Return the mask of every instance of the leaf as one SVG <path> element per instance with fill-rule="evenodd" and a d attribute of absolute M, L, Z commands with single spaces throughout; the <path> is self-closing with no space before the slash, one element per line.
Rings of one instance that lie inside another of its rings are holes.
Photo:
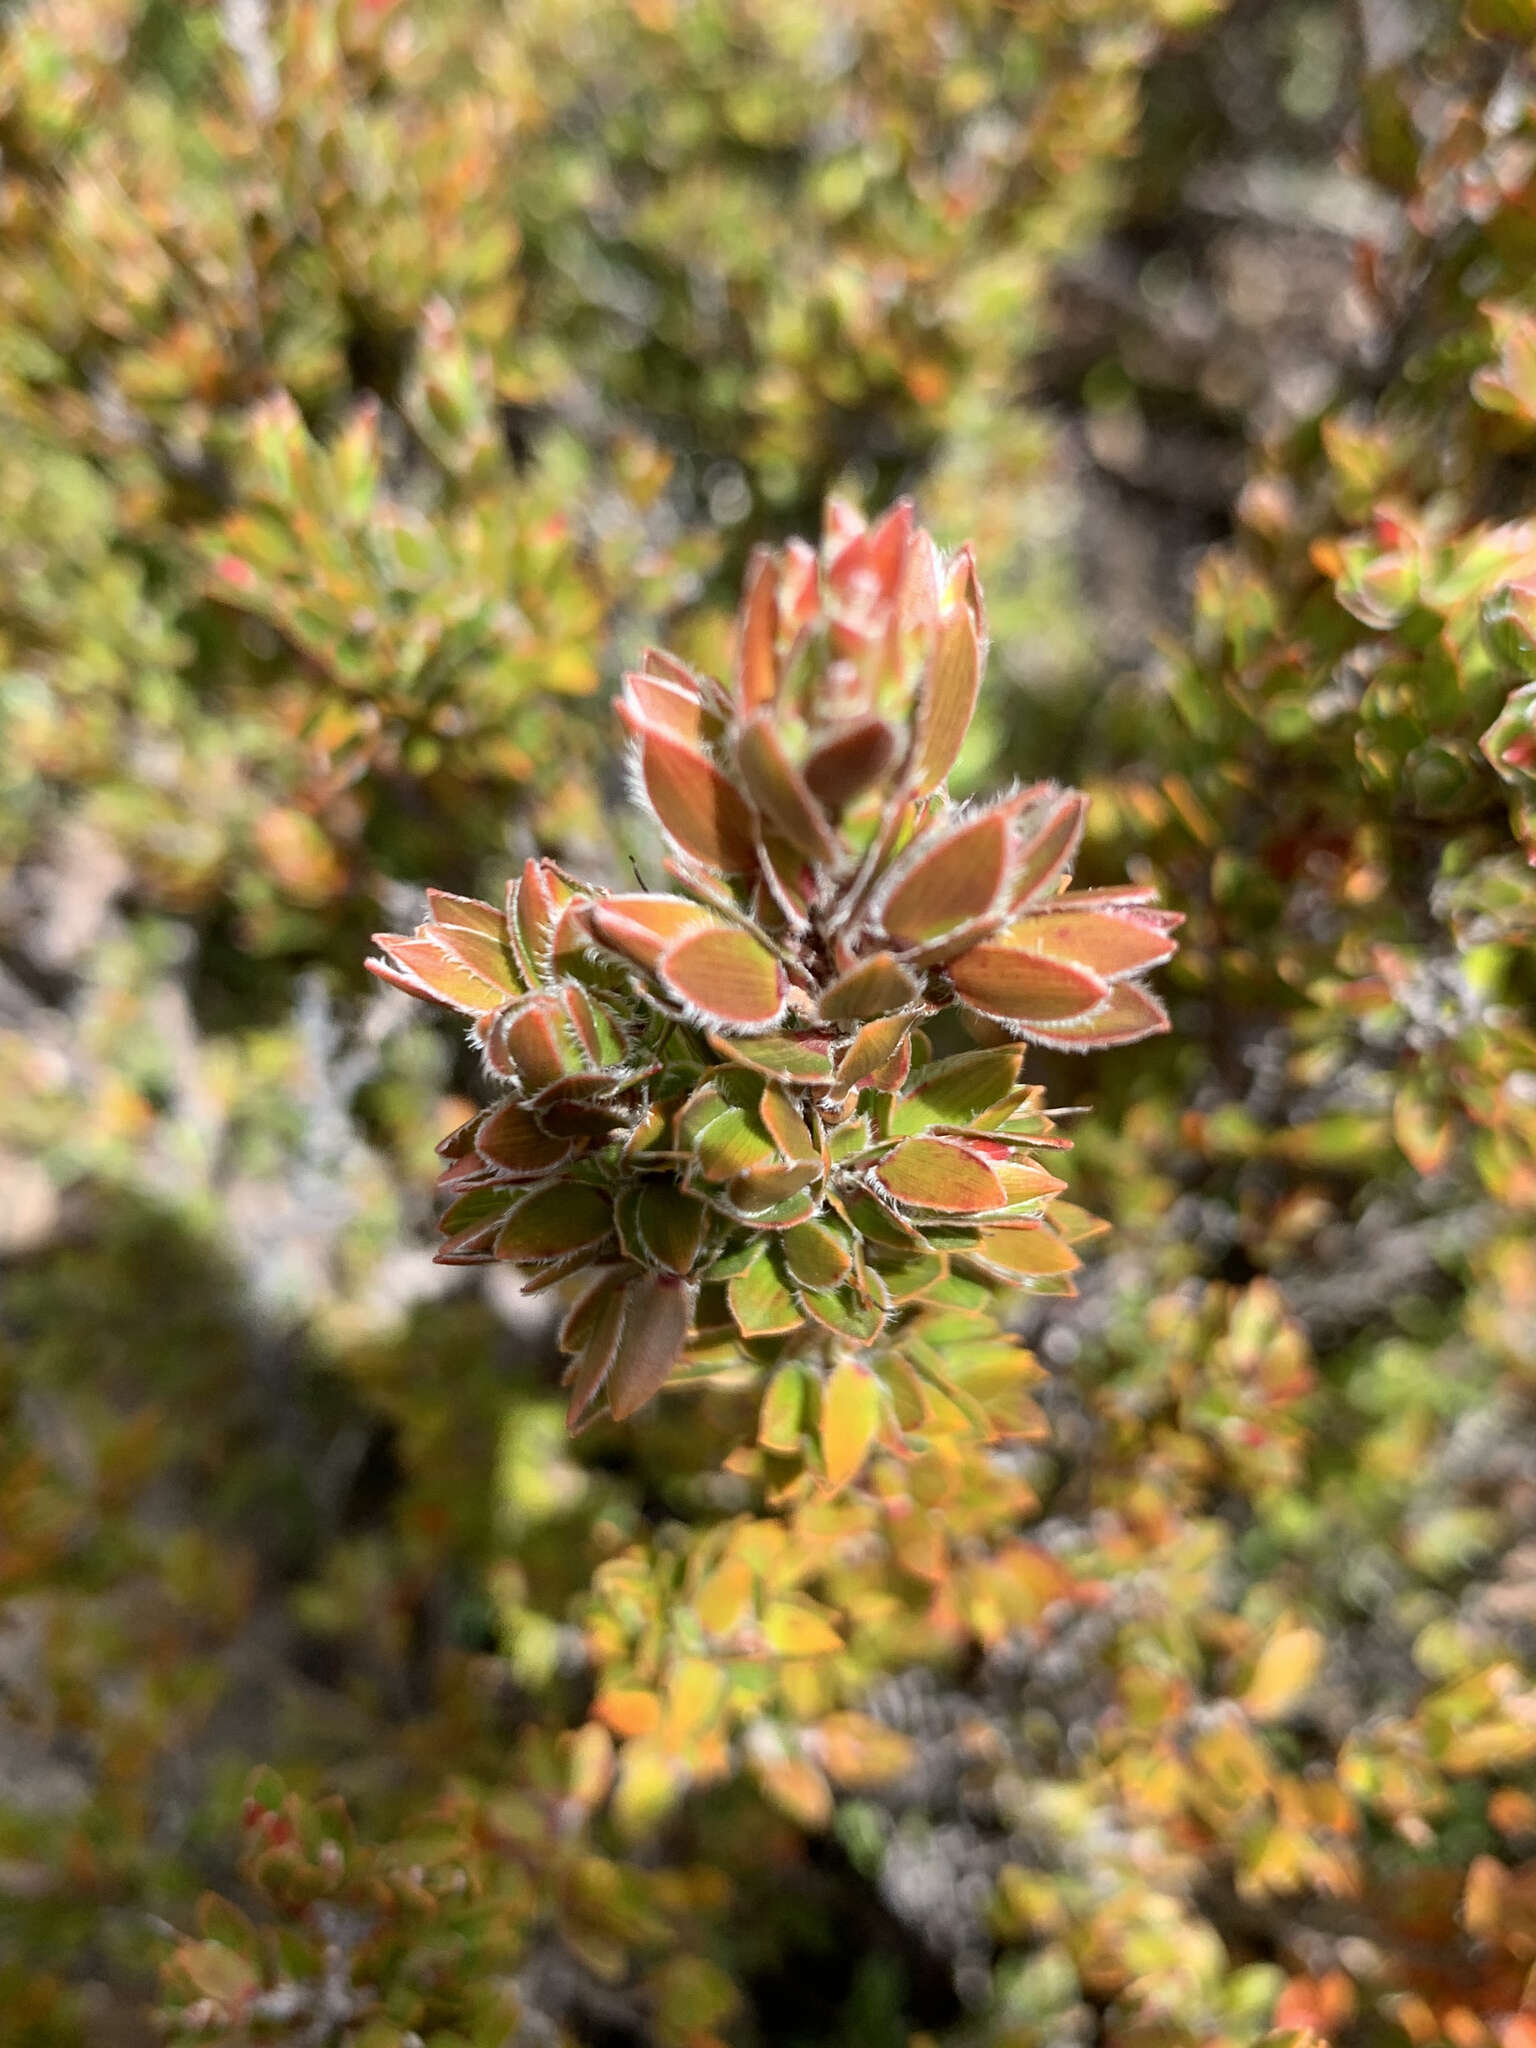
<path fill-rule="evenodd" d="M 1309 1689 L 1321 1667 L 1326 1645 L 1320 1631 L 1304 1625 L 1278 1627 L 1263 1644 L 1239 1702 L 1252 1719 L 1259 1721 L 1279 1719 L 1289 1712 Z"/>
<path fill-rule="evenodd" d="M 916 1000 L 920 990 L 915 974 L 888 952 L 881 952 L 859 963 L 833 983 L 820 998 L 820 1015 L 829 1022 L 848 1022 L 866 1019 L 885 1020 L 891 1012 L 907 1007 Z"/>
<path fill-rule="evenodd" d="M 750 1761 L 753 1774 L 767 1799 L 801 1829 L 807 1832 L 820 1832 L 830 1823 L 833 1807 L 831 1791 L 823 1774 L 815 1765 L 800 1757 L 755 1757 Z"/>
<path fill-rule="evenodd" d="M 826 1036 L 817 1035 L 800 1036 L 771 1033 L 740 1039 L 712 1031 L 707 1034 L 709 1044 L 721 1057 L 772 1078 L 807 1084 L 832 1081 L 833 1069 Z"/>
<path fill-rule="evenodd" d="M 628 1741 L 621 1754 L 611 1808 L 615 1823 L 624 1836 L 633 1840 L 646 1834 L 660 1822 L 682 1794 L 687 1780 L 687 1764 L 670 1754 L 652 1737 Z"/>
<path fill-rule="evenodd" d="M 1005 1278 L 1027 1280 L 1039 1277 L 1069 1273 L 1079 1267 L 1080 1261 L 1071 1248 L 1043 1223 L 1021 1223 L 984 1231 L 974 1252 L 960 1256 L 971 1258 L 990 1272 Z"/>
<path fill-rule="evenodd" d="M 609 897 L 593 904 L 587 918 L 594 935 L 615 952 L 644 969 L 654 969 L 667 948 L 687 934 L 703 928 L 721 928 L 711 912 L 683 898 L 667 894 L 632 894 Z"/>
<path fill-rule="evenodd" d="M 757 1440 L 767 1451 L 789 1456 L 798 1450 L 805 1421 L 810 1383 L 805 1368 L 791 1362 L 779 1368 L 765 1390 L 759 1412 Z"/>
<path fill-rule="evenodd" d="M 722 1024 L 739 1026 L 774 1023 L 784 1008 L 784 978 L 774 955 L 744 930 L 721 926 L 690 936 L 664 954 L 657 975 L 669 994 Z"/>
<path fill-rule="evenodd" d="M 997 905 L 1008 870 L 1014 802 L 1010 801 L 972 818 L 935 840 L 920 839 L 898 868 L 877 910 L 886 933 L 898 944 L 910 950 L 972 927 Z"/>
<path fill-rule="evenodd" d="M 852 1270 L 852 1255 L 846 1243 L 836 1230 L 821 1222 L 807 1222 L 793 1227 L 784 1233 L 782 1240 L 783 1259 L 791 1279 L 800 1286 L 823 1291 L 839 1286 Z"/>
<path fill-rule="evenodd" d="M 728 1555 L 705 1578 L 694 1597 L 693 1610 L 706 1634 L 717 1637 L 732 1636 L 751 1614 L 754 1586 L 752 1571 L 745 1561 Z"/>
<path fill-rule="evenodd" d="M 658 1392 L 670 1374 L 687 1339 L 695 1290 L 676 1276 L 649 1274 L 630 1282 L 624 1293 L 624 1313 L 618 1348 L 606 1382 L 608 1405 L 615 1420 L 626 1420 Z"/>
<path fill-rule="evenodd" d="M 497 988 L 502 1001 L 516 1000 L 527 992 L 508 943 L 504 923 L 498 936 L 435 922 L 431 929 L 435 943 L 448 951 L 474 973 Z"/>
<path fill-rule="evenodd" d="M 476 1015 L 502 1006 L 507 996 L 501 985 L 474 971 L 429 937 L 374 933 L 373 941 L 394 965 L 372 960 L 365 963 L 371 972 L 416 997 Z"/>
<path fill-rule="evenodd" d="M 785 1161 L 820 1163 L 820 1150 L 810 1130 L 784 1090 L 775 1083 L 763 1088 L 759 1103 L 758 1114 Z"/>
<path fill-rule="evenodd" d="M 747 725 L 737 739 L 737 758 L 745 786 L 761 813 L 794 848 L 812 861 L 826 863 L 836 858 L 837 844 L 823 812 L 801 774 L 786 754 L 771 712 L 764 712 Z"/>
<path fill-rule="evenodd" d="M 999 934 L 997 942 L 1082 966 L 1109 981 L 1161 964 L 1171 958 L 1177 947 L 1168 931 L 1128 915 L 1073 910 L 1041 913 L 1016 921 Z"/>
<path fill-rule="evenodd" d="M 727 1292 L 731 1312 L 743 1336 L 748 1339 L 789 1333 L 802 1327 L 802 1313 L 778 1273 L 765 1245 L 761 1246 L 752 1263 L 729 1281 Z"/>
<path fill-rule="evenodd" d="M 514 950 L 530 984 L 539 985 L 548 974 L 554 931 L 563 913 L 577 897 L 576 886 L 565 878 L 552 861 L 529 859 L 515 885 L 509 888 L 507 922 Z"/>
<path fill-rule="evenodd" d="M 772 702 L 778 688 L 773 648 L 777 623 L 777 574 L 772 549 L 760 544 L 754 547 L 748 559 L 741 603 L 736 622 L 735 678 L 737 699 L 746 713 Z"/>
<path fill-rule="evenodd" d="M 472 1253 L 489 1258 L 491 1240 L 505 1219 L 509 1205 L 509 1193 L 505 1187 L 476 1187 L 459 1196 L 442 1215 L 438 1227 L 444 1239 L 436 1254 L 438 1263 L 458 1263 Z"/>
<path fill-rule="evenodd" d="M 1029 1034 L 1041 1044 L 1069 1049 L 1091 1050 L 1127 1044 L 1169 1029 L 1168 1014 L 1159 1000 L 1137 983 L 1125 982 L 1113 987 L 1103 1008 L 1085 1019 L 1031 1027 Z"/>
<path fill-rule="evenodd" d="M 632 671 L 623 678 L 623 696 L 632 714 L 632 724 L 656 729 L 692 747 L 698 748 L 707 737 L 703 704 L 696 689 L 676 680 Z"/>
<path fill-rule="evenodd" d="M 510 1099 L 493 1112 L 481 1126 L 475 1142 L 479 1157 L 513 1180 L 539 1178 L 567 1161 L 576 1147 L 571 1139 L 548 1135 L 522 1103 Z"/>
<path fill-rule="evenodd" d="M 838 1062 L 836 1077 L 839 1087 L 853 1087 L 867 1081 L 890 1063 L 902 1049 L 913 1023 L 910 1017 L 899 1016 L 873 1020 L 863 1025 L 846 1046 Z"/>
<path fill-rule="evenodd" d="M 922 796 L 941 786 L 954 767 L 973 717 L 981 677 L 981 652 L 975 622 L 968 606 L 959 605 L 940 622 L 936 643 L 918 695 L 918 734 L 915 793 Z"/>
<path fill-rule="evenodd" d="M 430 887 L 426 892 L 433 922 L 439 926 L 477 932 L 504 945 L 507 941 L 507 925 L 503 911 L 478 899 L 468 898 Z"/>
<path fill-rule="evenodd" d="M 569 1014 L 557 997 L 545 995 L 531 998 L 519 1010 L 503 1012 L 497 1019 L 493 1033 L 487 1041 L 487 1055 L 500 1070 L 520 1080 L 531 1090 L 538 1091 L 579 1072 L 583 1064 L 582 1052 L 571 1028 Z"/>
<path fill-rule="evenodd" d="M 764 1218 L 789 1198 L 798 1198 L 801 1192 L 821 1179 L 820 1160 L 793 1161 L 778 1159 L 763 1162 L 740 1172 L 729 1182 L 728 1199 L 734 1208 L 753 1218 Z M 800 1220 L 798 1214 L 785 1221 Z"/>
<path fill-rule="evenodd" d="M 532 1191 L 511 1211 L 496 1242 L 496 1257 L 517 1262 L 536 1263 L 597 1246 L 611 1233 L 612 1217 L 608 1198 L 596 1188 L 581 1183 L 567 1182 Z"/>
<path fill-rule="evenodd" d="M 890 1253 L 883 1253 L 873 1268 L 873 1277 L 893 1308 L 921 1297 L 946 1275 L 948 1268 L 947 1256 L 939 1252 L 929 1252 L 902 1259 Z"/>
<path fill-rule="evenodd" d="M 850 723 L 821 743 L 806 759 L 801 772 L 808 789 L 836 817 L 858 796 L 886 775 L 898 757 L 898 735 L 886 720 L 872 715 Z"/>
<path fill-rule="evenodd" d="M 260 1971 L 255 1963 L 218 1941 L 181 1942 L 174 1952 L 174 1963 L 200 1996 L 223 2009 L 222 2015 L 237 2021 L 261 1984 Z"/>
<path fill-rule="evenodd" d="M 639 1237 L 642 1256 L 665 1271 L 681 1276 L 692 1271 L 703 1244 L 708 1213 L 701 1200 L 668 1183 L 646 1182 L 636 1193 L 634 1204 L 634 1227 Z"/>
<path fill-rule="evenodd" d="M 682 1751 L 717 1722 L 726 1704 L 729 1680 L 724 1668 L 701 1657 L 682 1657 L 674 1664 L 666 1679 L 660 1732 L 669 1747 Z"/>
<path fill-rule="evenodd" d="M 1004 1100 L 1017 1084 L 1022 1054 L 1018 1047 L 1012 1046 L 960 1054 L 928 1065 L 891 1106 L 888 1136 L 912 1135 L 938 1124 L 969 1125 L 977 1116 Z"/>
<path fill-rule="evenodd" d="M 620 1685 L 604 1685 L 595 1697 L 591 1710 L 594 1718 L 624 1741 L 653 1734 L 659 1725 L 661 1709 L 660 1700 L 654 1691 L 635 1685 Z"/>
<path fill-rule="evenodd" d="M 566 1416 L 566 1427 L 569 1433 L 576 1433 L 604 1386 L 616 1357 L 624 1318 L 624 1291 L 619 1285 L 610 1284 L 595 1290 L 596 1303 L 591 1325 L 571 1375 L 571 1389 Z"/>
<path fill-rule="evenodd" d="M 840 1712 L 828 1716 L 814 1729 L 814 1739 L 823 1766 L 834 1783 L 848 1790 L 869 1790 L 903 1775 L 914 1764 L 916 1751 L 910 1738 L 862 1713 Z"/>
<path fill-rule="evenodd" d="M 1021 818 L 1012 884 L 1013 905 L 1018 908 L 1036 897 L 1049 895 L 1071 865 L 1081 840 L 1087 813 L 1087 798 L 1079 792 L 1050 790 L 1040 804 Z"/>
<path fill-rule="evenodd" d="M 802 1290 L 797 1298 L 807 1317 L 838 1336 L 846 1338 L 860 1345 L 868 1345 L 878 1335 L 885 1321 L 885 1310 L 849 1285 L 827 1291 Z"/>
<path fill-rule="evenodd" d="M 1003 1205 L 1005 1192 L 985 1157 L 949 1139 L 918 1136 L 906 1139 L 877 1166 L 876 1177 L 894 1198 L 909 1206 L 957 1214 L 980 1213 Z"/>
<path fill-rule="evenodd" d="M 778 1656 L 789 1658 L 816 1657 L 838 1653 L 843 1647 L 842 1640 L 826 1617 L 809 1602 L 788 1598 L 769 1602 L 763 1618 L 763 1636 L 769 1648 Z"/>
<path fill-rule="evenodd" d="M 723 1184 L 758 1165 L 777 1164 L 773 1143 L 756 1119 L 742 1108 L 725 1108 L 721 1114 L 708 1122 L 692 1140 L 699 1173 L 709 1182 Z"/>
<path fill-rule="evenodd" d="M 640 774 L 648 798 L 663 829 L 686 854 L 723 873 L 750 872 L 756 865 L 755 832 L 752 816 L 739 792 L 706 756 L 679 741 L 651 729 L 641 728 L 639 742 Z"/>
<path fill-rule="evenodd" d="M 984 1016 L 1013 1023 L 1046 1024 L 1085 1016 L 1102 1005 L 1110 990 L 1102 978 L 1083 967 L 1017 949 L 997 940 L 973 948 L 948 963 L 946 971 L 953 986 L 965 1002 Z"/>

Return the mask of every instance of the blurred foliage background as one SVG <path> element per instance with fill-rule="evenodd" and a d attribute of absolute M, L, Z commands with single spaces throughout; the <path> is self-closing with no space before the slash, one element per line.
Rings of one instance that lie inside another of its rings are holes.
<path fill-rule="evenodd" d="M 0 13 L 0 2040 L 26 2048 L 204 2042 L 961 2048 L 1235 2048 L 1312 2033 L 1343 2048 L 1531 2048 L 1536 2041 L 1536 461 L 1536 9 L 1508 0 L 35 0 Z M 1039 1059 L 1054 1100 L 1080 1101 L 1070 1194 L 1107 1220 L 1073 1300 L 1031 1304 L 1041 1425 L 1002 1445 L 959 1440 L 790 1513 L 765 1497 L 739 1400 L 701 1389 L 567 1446 L 549 1321 L 511 1285 L 430 1264 L 432 1140 L 468 1114 L 481 1083 L 456 1036 L 361 974 L 367 932 L 415 920 L 424 882 L 487 894 L 535 848 L 622 884 L 632 852 L 606 696 L 647 640 L 715 661 L 748 545 L 815 527 L 831 486 L 874 508 L 907 489 L 946 544 L 975 538 L 995 639 L 969 786 L 1058 775 L 1094 792 L 1084 881 L 1132 872 L 1188 914 L 1167 1037 L 1100 1060 Z M 769 1644 L 747 1668 L 718 1647 L 749 1611 Z"/>

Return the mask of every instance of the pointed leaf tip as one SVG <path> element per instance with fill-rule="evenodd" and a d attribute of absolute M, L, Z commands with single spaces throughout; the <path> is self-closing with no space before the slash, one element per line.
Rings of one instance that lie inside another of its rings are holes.
<path fill-rule="evenodd" d="M 968 606 L 960 605 L 951 610 L 941 623 L 920 694 L 915 794 L 926 794 L 943 784 L 957 761 L 974 714 L 981 676 L 981 651 L 975 622 Z"/>
<path fill-rule="evenodd" d="M 658 1392 L 672 1372 L 688 1336 L 695 1291 L 688 1283 L 674 1276 L 653 1274 L 631 1281 L 625 1289 L 625 1308 L 618 1348 L 606 1381 L 609 1408 L 616 1420 L 625 1421 Z"/>

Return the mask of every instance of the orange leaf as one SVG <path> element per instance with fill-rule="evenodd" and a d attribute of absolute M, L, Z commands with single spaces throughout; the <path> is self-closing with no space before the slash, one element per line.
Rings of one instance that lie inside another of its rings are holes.
<path fill-rule="evenodd" d="M 722 872 L 748 872 L 756 865 L 755 836 L 752 816 L 739 792 L 706 756 L 667 735 L 645 728 L 641 729 L 639 757 L 643 784 L 661 826 L 685 853 Z"/>
<path fill-rule="evenodd" d="M 1004 1190 L 986 1159 L 960 1144 L 941 1138 L 919 1136 L 906 1139 L 882 1161 L 875 1174 L 893 1197 L 910 1206 L 958 1214 L 974 1214 L 1004 1206 Z"/>
<path fill-rule="evenodd" d="M 771 1024 L 778 1019 L 784 1007 L 783 978 L 776 958 L 746 931 L 720 925 L 688 936 L 666 953 L 659 965 L 659 978 L 670 994 L 720 1023 L 738 1026 Z"/>
<path fill-rule="evenodd" d="M 981 674 L 981 652 L 975 623 L 968 606 L 958 606 L 941 622 L 937 640 L 919 695 L 919 737 L 915 794 L 927 794 L 945 781 L 959 755 L 974 712 Z"/>
<path fill-rule="evenodd" d="M 1076 1018 L 1098 1008 L 1109 992 L 1106 982 L 1086 968 L 1015 948 L 999 939 L 973 948 L 949 963 L 946 971 L 958 994 L 974 1009 L 997 1020 L 1035 1025 Z"/>
<path fill-rule="evenodd" d="M 1014 805 L 1010 803 L 985 812 L 932 842 L 918 841 L 919 852 L 905 861 L 884 896 L 879 912 L 885 929 L 894 941 L 905 947 L 918 947 L 974 924 L 989 913 L 997 901 L 1008 869 L 1010 831 Z"/>

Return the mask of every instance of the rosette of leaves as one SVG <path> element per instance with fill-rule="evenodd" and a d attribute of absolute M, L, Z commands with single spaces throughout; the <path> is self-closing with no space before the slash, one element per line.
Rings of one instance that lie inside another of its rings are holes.
<path fill-rule="evenodd" d="M 765 1359 L 801 1352 L 826 1375 L 934 1309 L 984 1310 L 998 1289 L 1067 1287 L 1077 1257 L 1047 1211 L 1064 1185 L 1037 1156 L 1060 1146 L 1039 1090 L 1021 1078 L 1025 1042 L 1076 1049 L 1119 1045 L 1167 1026 L 1140 975 L 1172 954 L 1175 918 L 1137 888 L 1069 889 L 1087 800 L 1045 783 L 973 808 L 953 803 L 945 787 L 975 707 L 987 641 L 982 597 L 968 550 L 946 561 L 903 501 L 873 525 L 833 500 L 819 551 L 798 540 L 750 562 L 728 681 L 653 653 L 622 694 L 637 793 L 666 838 L 673 892 L 608 893 L 531 862 L 500 908 L 441 895 L 414 937 L 383 935 L 377 971 L 413 993 L 469 1014 L 488 1069 L 511 1093 L 446 1140 L 444 1259 L 515 1261 L 537 1286 L 579 1283 L 564 1325 L 574 1427 L 600 1408 L 627 1418 L 671 1377 L 689 1345 L 706 1371 L 721 1340 Z"/>

